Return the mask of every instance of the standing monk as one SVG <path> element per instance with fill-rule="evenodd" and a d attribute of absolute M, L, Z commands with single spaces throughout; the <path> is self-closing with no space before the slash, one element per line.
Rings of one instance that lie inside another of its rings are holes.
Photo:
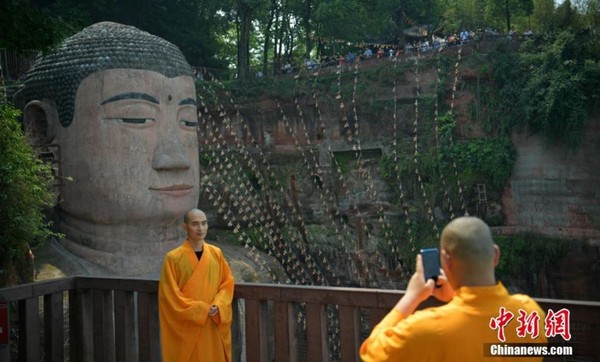
<path fill-rule="evenodd" d="M 231 351 L 231 341 L 232 303 L 234 287 L 234 280 L 229 267 L 220 249 L 205 242 L 208 226 L 205 213 L 197 209 L 193 209 L 185 213 L 183 227 L 187 234 L 187 238 L 182 245 L 169 252 L 165 257 L 159 281 L 159 308 L 163 362 L 207 361 L 215 362 L 232 360 Z"/>

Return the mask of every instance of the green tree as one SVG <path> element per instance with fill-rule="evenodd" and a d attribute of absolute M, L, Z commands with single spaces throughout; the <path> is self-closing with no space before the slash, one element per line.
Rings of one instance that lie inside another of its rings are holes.
<path fill-rule="evenodd" d="M 525 106 L 525 118 L 532 132 L 542 132 L 548 136 L 554 141 L 561 141 L 572 147 L 578 146 L 580 140 L 583 127 L 588 116 L 589 104 L 589 97 L 594 95 L 586 92 L 586 84 L 593 80 L 587 79 L 585 65 L 585 49 L 588 42 L 584 34 L 579 35 L 567 30 L 560 33 L 555 37 L 547 36 L 541 44 L 535 45 L 529 42 L 523 49 L 521 56 L 522 67 L 529 70 L 528 82 L 523 90 L 523 94 Z"/>
<path fill-rule="evenodd" d="M 562 143 L 575 150 L 581 139 L 583 129 L 591 111 L 597 110 L 600 106 L 600 54 L 593 51 L 592 32 L 588 30 L 579 30 L 575 27 L 569 26 L 564 31 L 534 35 L 522 44 L 519 52 L 510 49 L 505 42 L 500 42 L 496 50 L 489 55 L 493 79 L 493 94 L 486 92 L 485 100 L 487 116 L 484 121 L 484 125 L 487 130 L 498 135 L 509 135 L 515 128 L 546 136 L 552 143 Z"/>
<path fill-rule="evenodd" d="M 553 27 L 557 30 L 565 30 L 569 29 L 574 30 L 579 28 L 580 22 L 579 23 L 580 17 L 577 11 L 573 6 L 570 0 L 565 0 L 562 4 L 557 7 L 553 19 Z"/>
<path fill-rule="evenodd" d="M 269 56 L 270 49 L 272 40 L 273 30 L 273 26 L 275 22 L 275 18 L 279 5 L 277 0 L 270 0 L 270 6 L 268 12 L 267 19 L 262 28 L 263 36 L 264 34 L 263 48 L 262 71 L 264 75 L 268 74 Z"/>
<path fill-rule="evenodd" d="M 315 0 L 308 0 L 299 3 L 304 5 L 300 12 L 302 21 L 302 25 L 305 31 L 305 58 L 309 58 L 311 51 L 313 47 L 312 35 L 313 19 Z"/>
<path fill-rule="evenodd" d="M 69 25 L 65 22 L 59 19 L 54 18 L 48 14 L 48 12 L 33 4 L 28 0 L 9 0 L 0 2 L 0 48 L 6 48 L 17 51 L 30 50 L 45 50 L 58 42 L 71 31 Z"/>
<path fill-rule="evenodd" d="M 192 65 L 212 67 L 225 67 L 215 56 L 219 47 L 218 36 L 225 28 L 220 9 L 228 9 L 230 2 L 211 0 L 90 0 L 85 2 L 78 0 L 9 0 L 0 4 L 0 25 L 2 29 L 0 40 L 0 45 L 11 49 L 42 50 L 56 43 L 84 27 L 100 21 L 112 21 L 133 26 L 170 41 L 179 47 Z"/>
<path fill-rule="evenodd" d="M 32 281 L 33 275 L 31 248 L 41 245 L 47 237 L 53 234 L 45 220 L 43 208 L 52 204 L 54 196 L 52 190 L 52 176 L 50 168 L 39 160 L 23 134 L 17 118 L 20 112 L 2 101 L 0 107 L 0 221 L 0 287 L 19 283 Z"/>
<path fill-rule="evenodd" d="M 552 28 L 552 19 L 554 11 L 554 0 L 534 0 L 534 7 L 532 15 L 533 25 L 536 30 L 541 31 L 550 31 Z"/>
<path fill-rule="evenodd" d="M 368 14 L 365 8 L 361 2 L 356 0 L 333 0 L 333 1 L 321 3 L 316 12 L 316 16 L 321 25 L 320 29 L 322 36 L 337 39 L 342 39 L 350 41 L 360 41 L 367 33 L 368 18 Z"/>
<path fill-rule="evenodd" d="M 519 15 L 523 15 L 528 16 L 532 14 L 533 8 L 533 0 L 492 0 L 489 2 L 490 8 L 490 13 L 494 16 L 504 19 L 506 26 L 506 32 L 508 32 L 512 29 L 512 25 L 511 21 L 514 16 Z"/>
<path fill-rule="evenodd" d="M 444 11 L 444 18 L 443 23 L 446 31 L 453 32 L 457 32 L 466 29 L 475 29 L 482 28 L 484 24 L 484 15 L 485 1 L 475 0 L 449 0 Z"/>
<path fill-rule="evenodd" d="M 238 78 L 241 80 L 247 80 L 250 75 L 250 63 L 251 37 L 253 30 L 253 22 L 256 12 L 264 5 L 262 1 L 258 0 L 236 0 L 235 5 L 237 37 L 237 64 Z"/>

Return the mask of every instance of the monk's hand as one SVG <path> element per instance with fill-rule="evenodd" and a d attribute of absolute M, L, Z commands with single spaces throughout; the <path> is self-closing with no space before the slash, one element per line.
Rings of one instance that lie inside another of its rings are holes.
<path fill-rule="evenodd" d="M 208 313 L 210 317 L 216 316 L 219 311 L 218 306 L 216 305 L 212 305 L 209 309 L 209 313 Z"/>
<path fill-rule="evenodd" d="M 412 314 L 419 304 L 430 296 L 431 296 L 435 287 L 435 282 L 432 278 L 426 281 L 424 279 L 424 273 L 421 255 L 419 254 L 416 259 L 416 270 L 409 281 L 405 294 L 399 301 L 394 308 L 406 316 Z"/>
<path fill-rule="evenodd" d="M 419 253 L 416 258 L 416 269 L 410 280 L 406 290 L 406 294 L 412 297 L 419 303 L 425 300 L 432 295 L 435 286 L 435 282 L 432 278 L 425 281 L 424 274 L 424 269 L 422 259 L 422 257 Z"/>
<path fill-rule="evenodd" d="M 433 294 L 435 298 L 443 302 L 448 302 L 453 298 L 455 294 L 454 290 L 448 281 L 444 271 L 440 268 L 440 274 L 437 279 L 436 283 L 436 287 L 437 288 L 433 289 Z"/>

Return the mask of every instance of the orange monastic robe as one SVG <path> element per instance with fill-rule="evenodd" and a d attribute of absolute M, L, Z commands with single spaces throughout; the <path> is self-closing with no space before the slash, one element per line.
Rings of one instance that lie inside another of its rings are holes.
<path fill-rule="evenodd" d="M 205 361 L 210 362 L 231 361 L 231 341 L 232 303 L 234 287 L 234 279 L 219 247 L 204 243 L 202 258 L 198 260 L 191 244 L 186 239 L 182 245 L 170 251 L 165 257 L 159 281 L 159 311 L 163 362 Z M 219 314 L 212 318 L 207 315 L 212 304 L 219 306 Z"/>
<path fill-rule="evenodd" d="M 359 351 L 362 362 L 384 361 L 457 362 L 482 361 L 486 362 L 513 361 L 542 361 L 542 357 L 531 358 L 486 356 L 486 351 L 490 343 L 501 343 L 498 338 L 498 331 L 490 328 L 490 319 L 498 317 L 501 306 L 515 315 L 504 328 L 506 343 L 547 343 L 542 324 L 546 314 L 534 300 L 523 294 L 510 295 L 501 282 L 488 287 L 461 287 L 451 301 L 443 306 L 423 309 L 407 317 L 394 308 L 375 328 L 371 334 L 363 343 Z M 537 338 L 527 335 L 522 338 L 517 335 L 519 309 L 529 314 L 536 313 L 539 317 L 539 334 Z"/>

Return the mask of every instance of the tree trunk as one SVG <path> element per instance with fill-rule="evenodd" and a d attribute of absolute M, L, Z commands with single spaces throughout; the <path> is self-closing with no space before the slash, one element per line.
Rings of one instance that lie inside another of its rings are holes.
<path fill-rule="evenodd" d="M 404 15 L 404 11 L 402 7 L 399 7 L 395 12 L 394 16 L 397 29 L 396 35 L 395 37 L 398 44 L 403 47 L 406 43 L 406 41 L 404 33 L 405 24 Z"/>
<path fill-rule="evenodd" d="M 317 54 L 316 56 L 319 61 L 321 57 L 323 52 L 323 43 L 320 37 L 319 37 L 317 41 Z"/>
<path fill-rule="evenodd" d="M 312 0 L 306 0 L 306 6 L 304 15 L 303 20 L 304 20 L 305 36 L 305 44 L 306 48 L 305 53 L 305 58 L 310 58 L 310 54 L 312 49 L 311 31 L 312 31 L 311 27 L 312 9 Z"/>
<path fill-rule="evenodd" d="M 507 29 L 507 33 L 509 33 L 511 29 L 511 18 L 510 9 L 510 5 L 508 0 L 505 0 L 505 12 Z"/>
<path fill-rule="evenodd" d="M 294 38 L 293 31 L 290 25 L 290 16 L 291 15 L 287 14 L 284 19 L 285 28 L 284 29 L 284 34 L 283 38 L 287 41 L 285 41 L 286 59 L 286 63 L 289 62 L 291 63 Z"/>
<path fill-rule="evenodd" d="M 276 75 L 280 74 L 281 70 L 281 53 L 282 35 L 281 30 L 283 26 L 280 17 L 280 7 L 277 7 L 275 11 L 274 21 L 275 21 L 274 39 L 273 69 L 273 74 Z"/>
<path fill-rule="evenodd" d="M 262 71 L 264 75 L 268 74 L 268 65 L 269 61 L 268 57 L 268 53 L 271 40 L 271 29 L 273 25 L 277 4 L 276 0 L 271 0 L 271 7 L 269 13 L 268 23 L 267 24 L 264 32 L 265 34 L 265 38 L 263 48 L 263 66 Z"/>
<path fill-rule="evenodd" d="M 247 80 L 250 74 L 249 59 L 250 30 L 252 25 L 251 22 L 252 9 L 243 1 L 238 1 L 238 15 L 240 27 L 239 33 L 238 46 L 238 78 L 241 80 Z"/>

